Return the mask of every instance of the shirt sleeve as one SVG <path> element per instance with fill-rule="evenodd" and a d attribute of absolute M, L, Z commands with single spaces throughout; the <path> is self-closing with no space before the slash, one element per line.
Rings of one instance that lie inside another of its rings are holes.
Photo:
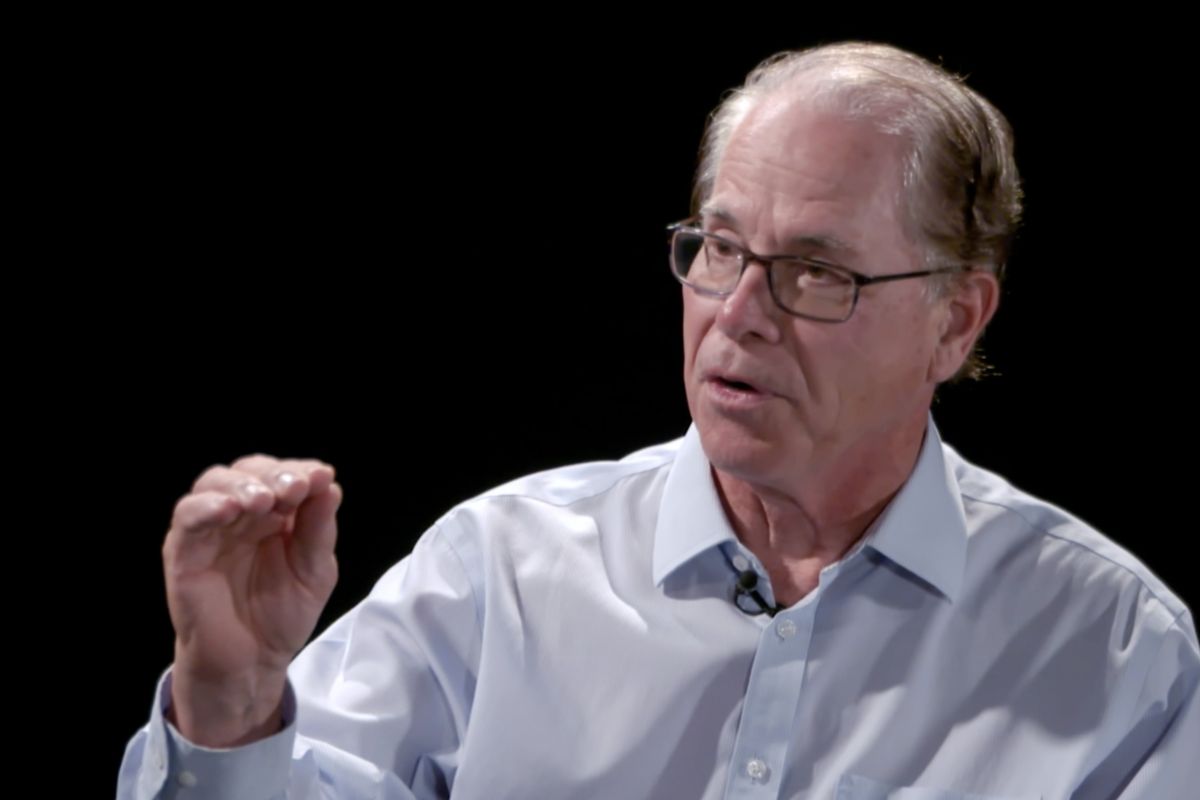
<path fill-rule="evenodd" d="M 165 800 L 169 798 L 244 800 L 319 800 L 323 799 L 420 800 L 449 797 L 473 695 L 479 648 L 479 621 L 475 593 L 462 559 L 436 527 L 421 538 L 412 554 L 386 573 L 366 599 L 312 642 L 292 663 L 284 703 L 284 729 L 276 735 L 236 749 L 209 749 L 189 743 L 164 719 L 171 693 L 169 672 L 160 683 L 150 722 L 129 742 L 118 778 L 117 800 Z"/>
<path fill-rule="evenodd" d="M 1189 613 L 1185 610 L 1170 628 L 1159 655 L 1148 676 L 1143 694 L 1145 713 L 1134 729 L 1134 737 L 1145 728 L 1144 738 L 1152 741 L 1119 797 L 1125 800 L 1190 796 L 1200 782 L 1200 658 L 1200 649 L 1194 624 Z"/>
<path fill-rule="evenodd" d="M 1194 626 L 1189 613 L 1184 610 L 1167 629 L 1156 658 L 1151 665 L 1126 733 L 1108 757 L 1078 790 L 1072 794 L 1074 798 L 1111 797 L 1132 800 L 1189 797 L 1200 782 L 1200 669 L 1200 651 Z"/>

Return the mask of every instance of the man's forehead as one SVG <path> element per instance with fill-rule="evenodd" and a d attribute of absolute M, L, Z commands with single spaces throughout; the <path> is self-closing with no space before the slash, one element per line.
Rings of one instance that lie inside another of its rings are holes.
<path fill-rule="evenodd" d="M 782 246 L 788 249 L 817 249 L 842 253 L 852 255 L 856 250 L 850 243 L 830 232 L 798 231 L 782 241 Z M 743 232 L 747 223 L 735 210 L 710 200 L 701 207 L 699 214 L 701 223 L 708 228 L 719 224 L 726 225 L 738 232 Z"/>
<path fill-rule="evenodd" d="M 740 229 L 753 221 L 760 224 L 764 209 L 790 245 L 816 245 L 828 250 L 854 251 L 848 238 L 839 234 L 838 219 L 792 219 L 792 213 L 816 200 L 819 207 L 832 200 L 835 207 L 845 209 L 861 203 L 888 205 L 890 216 L 902 195 L 903 173 L 909 147 L 905 137 L 881 129 L 877 121 L 836 108 L 805 91 L 797 93 L 774 93 L 757 103 L 731 133 L 717 163 L 711 192 L 698 209 L 706 224 L 720 222 Z"/>

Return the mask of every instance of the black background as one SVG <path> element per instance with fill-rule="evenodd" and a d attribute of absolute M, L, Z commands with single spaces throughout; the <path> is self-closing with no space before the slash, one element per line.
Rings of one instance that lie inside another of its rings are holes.
<path fill-rule="evenodd" d="M 205 467 L 250 452 L 319 457 L 335 465 L 346 493 L 339 546 L 342 577 L 321 626 L 350 608 L 429 524 L 452 505 L 513 476 L 574 461 L 609 458 L 683 434 L 688 422 L 681 382 L 679 289 L 666 268 L 665 224 L 686 216 L 696 150 L 707 113 L 759 60 L 778 50 L 850 37 L 893 42 L 959 71 L 1011 118 L 1025 182 L 1027 214 L 999 315 L 984 342 L 999 377 L 944 392 L 934 411 L 944 437 L 969 458 L 1072 511 L 1133 551 L 1193 606 L 1199 595 L 1185 554 L 1193 529 L 1180 501 L 1190 496 L 1193 216 L 1194 155 L 1179 107 L 1189 95 L 1167 44 L 1113 19 L 1098 30 L 1046 31 L 1036 19 L 1008 27 L 812 23 L 799 16 L 739 25 L 716 19 L 657 26 L 599 18 L 483 20 L 465 13 L 457 25 L 378 19 L 162 20 L 106 37 L 60 74 L 40 196 L 66 224 L 45 242 L 48 262 L 61 253 L 82 268 L 52 280 L 46 317 L 29 335 L 39 348 L 32 432 L 49 444 L 53 497 L 34 536 L 78 576 L 56 602 L 54 629 L 71 645 L 62 661 L 85 681 L 88 731 L 102 747 L 101 774 L 114 775 L 125 740 L 147 719 L 154 682 L 171 660 L 172 633 L 164 602 L 159 549 L 175 500 Z"/>

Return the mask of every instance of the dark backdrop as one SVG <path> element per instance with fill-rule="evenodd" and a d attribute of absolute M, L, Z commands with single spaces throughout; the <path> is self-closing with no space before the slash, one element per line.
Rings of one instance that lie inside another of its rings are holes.
<path fill-rule="evenodd" d="M 206 466 L 252 452 L 319 457 L 335 465 L 346 492 L 339 547 L 342 577 L 322 625 L 349 609 L 430 523 L 453 504 L 514 476 L 572 461 L 608 458 L 683 434 L 688 422 L 681 381 L 679 288 L 667 272 L 664 225 L 688 214 L 689 184 L 705 114 L 758 60 L 780 49 L 850 37 L 883 39 L 945 62 L 1010 115 L 1025 181 L 1028 209 L 1001 309 L 984 345 L 1000 376 L 945 392 L 934 412 L 945 438 L 968 457 L 1071 510 L 1135 552 L 1194 606 L 1198 594 L 1182 549 L 1193 531 L 1176 506 L 1189 493 L 1191 305 L 1183 283 L 1191 269 L 1192 214 L 1170 198 L 1192 161 L 1171 108 L 1180 88 L 1157 43 L 1120 30 L 1054 39 L 1031 24 L 1008 30 L 936 32 L 919 25 L 807 25 L 801 19 L 754 27 L 709 20 L 680 29 L 513 18 L 488 35 L 374 20 L 286 21 L 205 35 L 169 24 L 152 37 L 121 37 L 75 76 L 83 135 L 72 152 L 79 207 L 88 214 L 77 244 L 103 258 L 66 292 L 59 311 L 80 334 L 53 354 L 56 387 L 45 404 L 85 461 L 91 532 L 82 552 L 86 596 L 72 599 L 95 661 L 94 730 L 112 775 L 127 737 L 147 718 L 154 681 L 171 660 L 172 634 L 164 603 L 159 550 L 174 501 Z M 531 33 L 534 24 L 566 28 L 553 35 Z"/>

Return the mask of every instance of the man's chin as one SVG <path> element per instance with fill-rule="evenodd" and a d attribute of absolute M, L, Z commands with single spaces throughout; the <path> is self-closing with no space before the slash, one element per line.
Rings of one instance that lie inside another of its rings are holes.
<path fill-rule="evenodd" d="M 696 421 L 705 454 L 714 468 L 729 475 L 745 480 L 753 480 L 755 476 L 764 477 L 783 468 L 788 460 L 784 441 L 770 429 L 763 429 L 726 420 L 710 420 L 704 422 Z"/>

